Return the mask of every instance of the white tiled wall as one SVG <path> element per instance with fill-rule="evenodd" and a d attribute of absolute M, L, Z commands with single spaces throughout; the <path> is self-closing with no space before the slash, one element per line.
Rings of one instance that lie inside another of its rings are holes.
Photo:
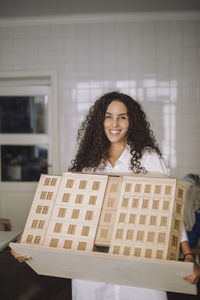
<path fill-rule="evenodd" d="M 66 170 L 74 154 L 76 133 L 84 114 L 97 97 L 107 91 L 118 90 L 129 94 L 141 102 L 149 117 L 168 166 L 171 170 L 171 175 L 183 176 L 189 173 L 200 173 L 200 167 L 200 62 L 200 20 L 158 21 L 144 21 L 101 23 L 66 24 L 5 26 L 0 26 L 0 71 L 58 70 L 58 109 L 59 113 L 58 124 L 59 133 L 58 140 L 60 152 L 59 157 L 60 174 Z"/>

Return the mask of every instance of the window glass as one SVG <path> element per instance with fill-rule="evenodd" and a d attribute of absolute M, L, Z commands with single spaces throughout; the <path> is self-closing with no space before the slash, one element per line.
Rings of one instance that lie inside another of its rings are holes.
<path fill-rule="evenodd" d="M 1 181 L 38 181 L 41 174 L 48 174 L 47 163 L 47 155 L 48 149 L 47 151 L 47 146 L 43 145 L 30 146 L 2 145 L 1 148 Z"/>
<path fill-rule="evenodd" d="M 47 108 L 48 96 L 0 96 L 0 133 L 43 133 L 47 133 Z"/>

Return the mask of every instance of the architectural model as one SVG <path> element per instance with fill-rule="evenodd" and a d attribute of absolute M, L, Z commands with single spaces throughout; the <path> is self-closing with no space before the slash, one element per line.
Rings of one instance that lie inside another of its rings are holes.
<path fill-rule="evenodd" d="M 179 251 L 185 192 L 185 185 L 178 180 L 161 174 L 135 175 L 127 174 L 102 174 L 64 173 L 63 176 L 41 175 L 22 238 L 21 243 L 37 247 L 37 245 L 57 249 L 69 250 L 77 252 L 89 252 L 103 251 L 112 256 L 123 256 L 177 260 Z"/>

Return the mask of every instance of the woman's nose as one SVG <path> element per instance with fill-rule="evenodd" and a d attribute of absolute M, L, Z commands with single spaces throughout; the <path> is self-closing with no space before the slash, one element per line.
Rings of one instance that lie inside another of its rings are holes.
<path fill-rule="evenodd" d="M 113 118 L 112 122 L 112 126 L 115 127 L 119 126 L 118 125 L 118 120 L 114 118 Z"/>

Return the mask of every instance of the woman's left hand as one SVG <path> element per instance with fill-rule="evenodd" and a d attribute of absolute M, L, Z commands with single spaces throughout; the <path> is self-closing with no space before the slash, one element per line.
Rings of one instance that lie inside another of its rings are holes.
<path fill-rule="evenodd" d="M 200 278 L 200 269 L 196 262 L 194 262 L 194 274 L 188 274 L 182 275 L 182 278 L 189 282 L 189 283 L 193 284 L 197 284 Z M 186 259 L 185 261 L 187 261 Z"/>

